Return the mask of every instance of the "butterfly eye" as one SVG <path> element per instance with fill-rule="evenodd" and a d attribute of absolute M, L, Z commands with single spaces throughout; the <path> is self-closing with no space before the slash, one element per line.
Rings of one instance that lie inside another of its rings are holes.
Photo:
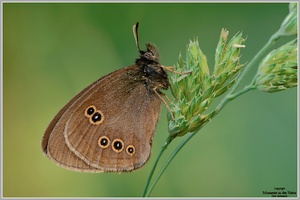
<path fill-rule="evenodd" d="M 85 115 L 88 117 L 92 115 L 92 113 L 93 115 L 96 109 L 95 106 L 91 106 L 87 108 L 85 112 Z"/>
<path fill-rule="evenodd" d="M 95 106 L 89 106 L 85 111 L 84 115 L 90 119 L 90 123 L 93 124 L 98 124 L 102 123 L 104 119 L 104 115 L 103 114 L 100 110 L 97 110 Z"/>
<path fill-rule="evenodd" d="M 96 114 L 95 112 L 91 118 L 94 123 L 98 123 L 96 122 L 101 121 L 102 115 L 98 112 L 96 112 Z"/>
<path fill-rule="evenodd" d="M 112 149 L 117 153 L 121 152 L 123 150 L 124 146 L 124 142 L 120 139 L 115 139 L 112 143 Z"/>
<path fill-rule="evenodd" d="M 98 110 L 91 116 L 88 116 L 89 118 L 90 123 L 96 125 L 98 125 L 102 123 L 104 119 L 104 116 L 102 112 Z"/>
<path fill-rule="evenodd" d="M 98 145 L 102 148 L 106 148 L 110 145 L 110 141 L 108 137 L 104 136 L 103 136 L 99 138 L 98 141 Z"/>
<path fill-rule="evenodd" d="M 132 145 L 128 145 L 126 149 L 126 152 L 130 155 L 134 155 L 135 151 L 135 147 Z"/>

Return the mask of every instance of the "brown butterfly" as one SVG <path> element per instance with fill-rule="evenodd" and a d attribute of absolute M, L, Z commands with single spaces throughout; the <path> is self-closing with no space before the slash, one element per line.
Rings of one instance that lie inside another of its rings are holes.
<path fill-rule="evenodd" d="M 138 39 L 138 22 L 133 27 L 134 36 L 140 55 L 133 65 L 115 71 L 103 77 L 89 85 L 73 98 L 61 109 L 50 123 L 47 128 L 42 139 L 41 146 L 44 154 L 58 165 L 67 169 L 84 172 L 114 172 L 131 171 L 142 167 L 149 158 L 151 150 L 152 141 L 160 111 L 161 102 L 164 102 L 168 109 L 171 110 L 161 96 L 160 89 L 168 89 L 169 85 L 168 77 L 164 69 L 173 72 L 172 67 L 168 67 L 162 66 L 159 62 L 159 56 L 157 48 L 152 44 L 147 43 L 145 51 L 140 50 Z"/>

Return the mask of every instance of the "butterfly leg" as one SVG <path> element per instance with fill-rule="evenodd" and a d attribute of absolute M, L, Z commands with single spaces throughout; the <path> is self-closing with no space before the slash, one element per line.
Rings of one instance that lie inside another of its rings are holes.
<path fill-rule="evenodd" d="M 189 74 L 193 71 L 188 70 L 190 71 L 179 72 L 174 70 L 175 67 L 173 66 L 165 66 L 161 65 L 162 68 L 172 73 L 177 74 L 183 75 L 185 74 Z"/>
<path fill-rule="evenodd" d="M 162 93 L 162 95 L 164 95 L 170 104 L 171 100 L 170 99 L 166 94 Z"/>
<path fill-rule="evenodd" d="M 159 93 L 157 90 L 157 87 L 153 88 L 153 90 L 155 93 L 165 105 L 166 106 L 168 110 L 171 115 L 172 120 L 174 120 L 174 117 L 172 112 L 169 106 Z M 170 103 L 170 99 L 163 93 L 161 93 L 165 96 L 166 96 L 167 99 Z"/>

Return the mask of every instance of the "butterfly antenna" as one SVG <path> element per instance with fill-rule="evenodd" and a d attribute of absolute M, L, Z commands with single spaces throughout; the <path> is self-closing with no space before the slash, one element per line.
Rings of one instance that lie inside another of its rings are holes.
<path fill-rule="evenodd" d="M 139 51 L 140 52 L 141 52 L 139 44 L 138 35 L 138 28 L 139 22 L 138 22 L 134 25 L 133 26 L 133 33 L 137 48 Z"/>

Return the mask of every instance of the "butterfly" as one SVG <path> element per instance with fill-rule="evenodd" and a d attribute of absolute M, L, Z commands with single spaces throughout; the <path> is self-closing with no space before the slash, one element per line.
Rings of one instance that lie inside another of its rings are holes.
<path fill-rule="evenodd" d="M 48 158 L 61 167 L 71 170 L 83 172 L 123 172 L 135 170 L 143 166 L 149 158 L 151 151 L 152 141 L 159 116 L 161 103 L 163 102 L 170 112 L 169 106 L 163 98 L 164 94 L 159 90 L 163 89 L 167 90 L 170 85 L 167 74 L 165 70 L 176 73 L 173 68 L 164 66 L 159 63 L 159 55 L 158 50 L 155 45 L 146 42 L 146 50 L 141 50 L 139 45 L 138 34 L 138 30 L 139 22 L 133 26 L 133 32 L 137 48 L 139 52 L 139 57 L 135 60 L 135 64 L 125 67 L 106 75 L 92 83 L 80 92 L 74 97 L 57 113 L 48 126 L 43 136 L 41 144 L 42 151 Z"/>

